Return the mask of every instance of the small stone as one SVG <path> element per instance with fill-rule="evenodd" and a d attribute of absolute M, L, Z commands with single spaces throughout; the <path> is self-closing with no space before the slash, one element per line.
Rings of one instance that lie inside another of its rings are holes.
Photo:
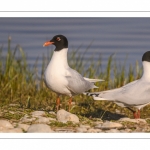
<path fill-rule="evenodd" d="M 137 126 L 135 130 L 133 131 L 136 132 L 144 132 L 144 129 L 140 127 Z"/>
<path fill-rule="evenodd" d="M 49 118 L 50 121 L 57 121 L 56 118 Z"/>
<path fill-rule="evenodd" d="M 123 125 L 119 123 L 106 121 L 107 122 L 102 123 L 104 124 L 100 124 L 96 126 L 95 127 L 95 128 L 106 129 L 120 128 L 124 126 Z"/>
<path fill-rule="evenodd" d="M 60 133 L 74 133 L 76 131 L 74 129 L 70 128 L 57 128 L 53 131 Z"/>
<path fill-rule="evenodd" d="M 86 133 L 87 131 L 87 129 L 83 127 L 77 127 L 76 130 L 77 132 L 82 133 Z"/>
<path fill-rule="evenodd" d="M 101 129 L 97 129 L 91 128 L 87 130 L 87 133 L 100 133 L 102 130 Z"/>
<path fill-rule="evenodd" d="M 128 132 L 124 130 L 120 130 L 120 133 L 128 133 Z"/>
<path fill-rule="evenodd" d="M 43 111 L 35 111 L 31 113 L 33 117 L 35 117 L 44 116 L 45 114 L 45 112 Z"/>
<path fill-rule="evenodd" d="M 87 124 L 83 125 L 84 124 L 80 124 L 80 127 L 83 128 L 87 128 L 87 129 L 91 128 L 91 126 Z"/>
<path fill-rule="evenodd" d="M 103 123 L 103 121 L 97 121 L 93 123 L 96 125 L 98 125 Z"/>
<path fill-rule="evenodd" d="M 130 129 L 125 129 L 126 132 L 132 132 L 132 130 Z"/>
<path fill-rule="evenodd" d="M 9 121 L 5 120 L 0 120 L 0 130 L 3 130 L 5 128 L 9 128 L 10 129 L 15 128 L 13 126 Z"/>
<path fill-rule="evenodd" d="M 68 112 L 62 109 L 58 111 L 57 114 L 57 118 L 59 122 L 67 123 L 65 122 L 70 121 L 74 123 L 79 123 L 79 118 L 74 114 Z"/>
<path fill-rule="evenodd" d="M 27 133 L 51 133 L 54 131 L 50 128 L 51 127 L 45 124 L 33 124 L 28 128 Z"/>
<path fill-rule="evenodd" d="M 27 131 L 30 125 L 24 124 L 18 124 L 18 128 L 20 128 L 24 130 L 25 131 Z"/>
<path fill-rule="evenodd" d="M 116 129 L 111 129 L 104 132 L 108 133 L 120 133 L 120 131 Z"/>
<path fill-rule="evenodd" d="M 18 123 L 14 122 L 10 123 L 12 124 L 15 129 L 18 125 Z"/>
<path fill-rule="evenodd" d="M 11 129 L 5 129 L 1 131 L 0 132 L 1 133 L 23 133 L 22 129 L 18 128 L 15 128 Z"/>
<path fill-rule="evenodd" d="M 56 114 L 56 113 L 52 111 L 50 111 L 49 114 L 57 115 Z"/>
<path fill-rule="evenodd" d="M 145 119 L 134 119 L 126 118 L 122 118 L 117 121 L 119 121 L 123 122 L 124 121 L 133 122 L 134 123 L 138 123 L 142 122 L 143 123 L 147 123 Z"/>
<path fill-rule="evenodd" d="M 51 118 L 41 117 L 41 116 L 34 122 L 37 123 L 44 123 L 48 124 L 50 122 Z"/>
<path fill-rule="evenodd" d="M 132 130 L 127 128 L 128 129 L 118 130 L 122 133 L 128 133 L 132 132 Z"/>
<path fill-rule="evenodd" d="M 24 116 L 24 117 L 20 119 L 21 123 L 30 123 L 35 121 L 37 119 L 33 117 L 34 118 L 32 118 L 28 116 Z"/>

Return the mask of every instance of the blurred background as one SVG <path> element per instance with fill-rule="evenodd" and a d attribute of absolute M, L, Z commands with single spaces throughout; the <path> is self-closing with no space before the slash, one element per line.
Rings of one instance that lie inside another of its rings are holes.
<path fill-rule="evenodd" d="M 53 50 L 55 46 L 45 47 L 42 46 L 45 41 L 50 40 L 53 36 L 57 34 L 61 34 L 65 35 L 68 39 L 69 43 L 69 51 L 78 50 L 79 53 L 85 53 L 84 59 L 90 59 L 92 56 L 96 62 L 101 54 L 102 61 L 102 67 L 106 67 L 105 66 L 108 61 L 108 57 L 112 54 L 116 54 L 114 56 L 117 62 L 121 64 L 126 60 L 126 65 L 135 64 L 136 60 L 141 63 L 141 58 L 144 52 L 150 50 L 150 18 L 100 18 L 87 18 L 89 17 L 81 18 L 68 18 L 70 17 L 60 18 L 51 17 L 49 18 L 0 18 L 0 47 L 3 47 L 3 52 L 7 51 L 8 45 L 8 37 L 11 37 L 11 48 L 14 49 L 17 44 L 21 45 L 25 53 L 27 54 L 28 62 L 31 66 L 35 61 L 38 57 L 38 68 L 40 72 L 42 63 L 42 59 L 43 55 L 47 56 L 47 52 Z"/>

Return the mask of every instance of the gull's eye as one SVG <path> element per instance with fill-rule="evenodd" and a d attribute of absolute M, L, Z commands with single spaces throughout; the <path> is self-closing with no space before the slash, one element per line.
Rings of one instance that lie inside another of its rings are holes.
<path fill-rule="evenodd" d="M 56 40 L 59 41 L 62 39 L 59 37 L 57 37 Z"/>

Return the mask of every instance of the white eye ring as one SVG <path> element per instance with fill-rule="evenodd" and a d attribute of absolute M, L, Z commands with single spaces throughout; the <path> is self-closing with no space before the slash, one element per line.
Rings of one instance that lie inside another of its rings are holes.
<path fill-rule="evenodd" d="M 57 37 L 56 40 L 59 41 L 61 40 L 60 37 Z"/>

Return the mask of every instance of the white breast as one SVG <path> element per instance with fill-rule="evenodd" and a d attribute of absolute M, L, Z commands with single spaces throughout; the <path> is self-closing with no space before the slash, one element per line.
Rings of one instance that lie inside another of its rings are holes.
<path fill-rule="evenodd" d="M 65 77 L 66 71 L 66 70 L 69 66 L 68 65 L 67 58 L 67 54 L 68 48 L 65 48 L 59 51 L 54 51 L 54 53 L 51 60 L 48 65 L 45 71 L 44 75 L 46 84 L 48 87 L 49 88 L 53 91 L 60 94 L 70 95 L 70 91 L 66 88 L 68 84 L 68 82 Z"/>

